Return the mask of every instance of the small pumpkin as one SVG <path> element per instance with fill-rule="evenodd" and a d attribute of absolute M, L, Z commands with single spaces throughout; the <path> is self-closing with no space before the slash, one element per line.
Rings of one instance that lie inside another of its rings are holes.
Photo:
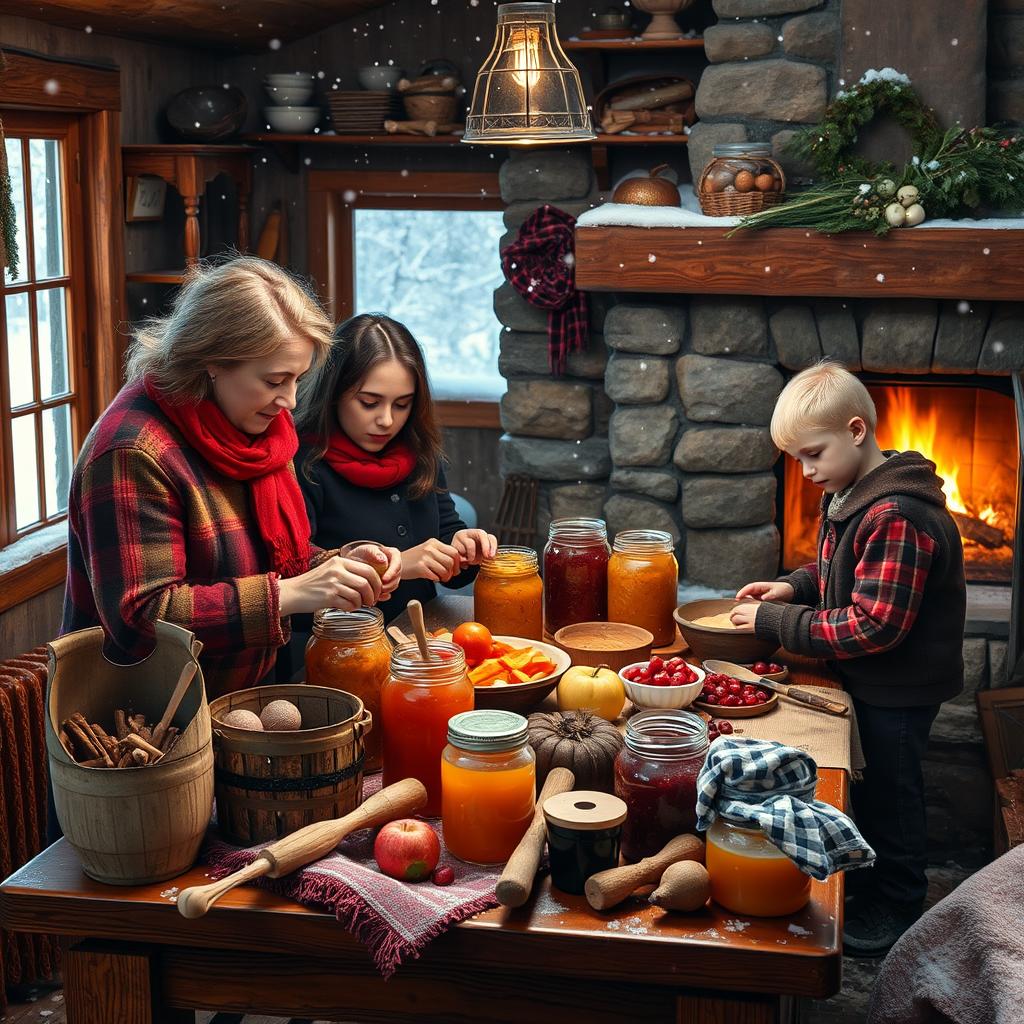
<path fill-rule="evenodd" d="M 548 713 L 540 712 L 531 714 L 528 719 L 529 742 L 536 755 L 537 789 L 541 788 L 550 770 L 556 767 L 563 767 L 572 771 L 576 779 L 575 789 L 613 792 L 613 768 L 616 755 L 623 745 L 623 738 L 616 727 L 585 708 L 577 711 Z"/>

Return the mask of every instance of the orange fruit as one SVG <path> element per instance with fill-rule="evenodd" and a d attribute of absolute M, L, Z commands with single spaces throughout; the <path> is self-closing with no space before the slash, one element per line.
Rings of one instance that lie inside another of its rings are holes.
<path fill-rule="evenodd" d="M 486 626 L 476 622 L 468 622 L 460 624 L 454 631 L 452 638 L 454 643 L 463 649 L 468 663 L 473 664 L 478 663 L 488 658 L 491 654 L 493 643 L 493 638 Z"/>

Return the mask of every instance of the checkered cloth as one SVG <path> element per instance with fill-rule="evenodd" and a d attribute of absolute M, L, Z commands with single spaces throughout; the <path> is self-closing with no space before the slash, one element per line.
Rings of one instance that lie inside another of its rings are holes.
<path fill-rule="evenodd" d="M 849 817 L 832 806 L 813 798 L 817 781 L 817 764 L 805 752 L 776 742 L 723 736 L 713 743 L 698 780 L 697 829 L 704 832 L 720 814 L 726 822 L 761 830 L 769 840 L 813 878 L 821 880 L 840 870 L 869 865 L 876 856 Z"/>

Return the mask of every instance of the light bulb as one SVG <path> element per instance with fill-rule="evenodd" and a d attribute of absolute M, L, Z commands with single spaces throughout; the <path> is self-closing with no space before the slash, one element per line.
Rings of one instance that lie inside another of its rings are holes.
<path fill-rule="evenodd" d="M 534 89 L 540 77 L 540 30 L 533 25 L 512 29 L 506 50 L 510 55 L 510 62 L 513 69 L 512 78 L 523 89 Z"/>

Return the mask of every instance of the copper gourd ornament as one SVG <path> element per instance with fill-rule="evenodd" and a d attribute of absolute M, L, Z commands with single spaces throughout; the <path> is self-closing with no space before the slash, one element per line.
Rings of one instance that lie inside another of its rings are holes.
<path fill-rule="evenodd" d="M 613 193 L 612 201 L 616 203 L 655 206 L 664 206 L 681 207 L 681 201 L 677 186 L 669 178 L 661 176 L 663 172 L 669 169 L 669 165 L 661 164 L 652 169 L 647 177 L 628 178 L 620 183 Z"/>

